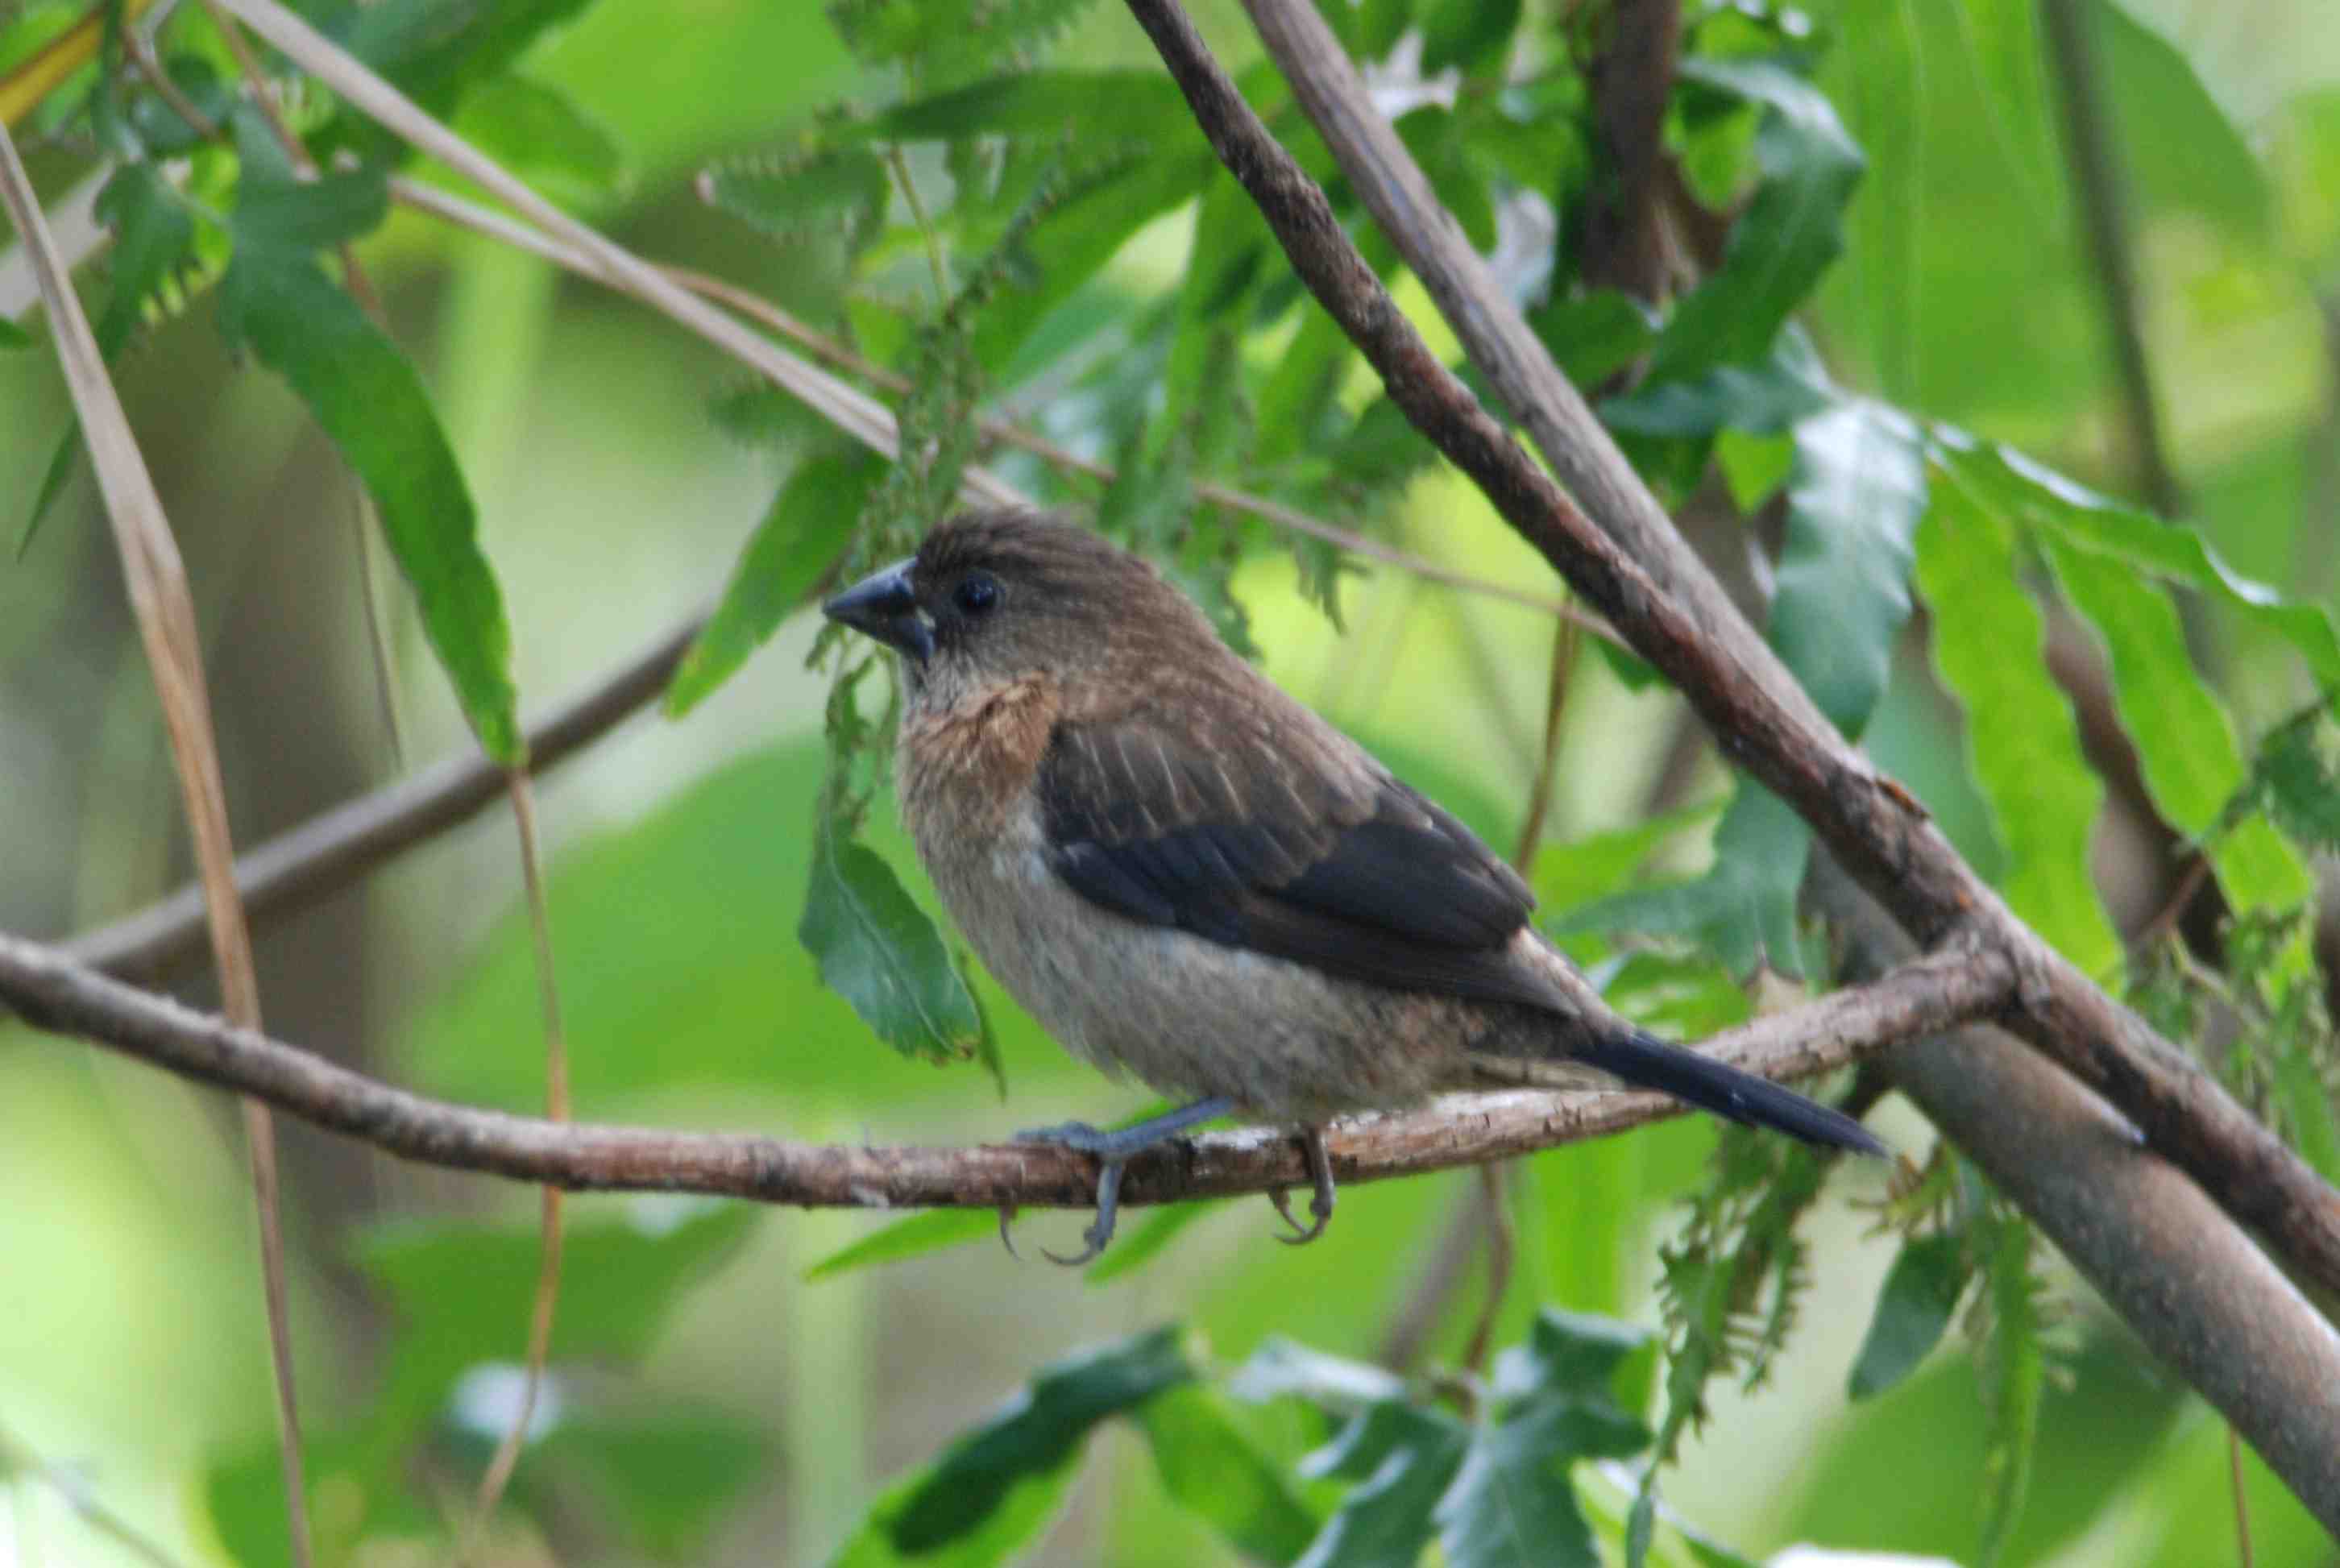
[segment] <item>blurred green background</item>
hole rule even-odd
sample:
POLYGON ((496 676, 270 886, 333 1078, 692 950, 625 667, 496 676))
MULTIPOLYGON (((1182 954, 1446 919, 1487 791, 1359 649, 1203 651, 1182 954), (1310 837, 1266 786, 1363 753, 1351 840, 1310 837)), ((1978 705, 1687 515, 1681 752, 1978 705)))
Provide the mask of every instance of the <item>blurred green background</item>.
MULTIPOLYGON (((1147 1265, 1100 1286, 981 1244, 805 1285, 801 1271, 877 1223, 859 1216, 580 1199, 561 1318, 598 1421, 555 1434, 653 1493, 621 1528, 596 1523, 609 1496, 537 1498, 602 1561, 822 1562, 879 1488, 1067 1348, 1177 1317, 1232 1363, 1274 1335, 1373 1358, 1476 1181, 1457 1174, 1353 1189, 1322 1245, 1275 1247, 1265 1204, 1221 1206, 1147 1265), (626 1249, 680 1226, 701 1240, 665 1278, 626 1249)), ((643 717, 543 782, 552 909, 580 1116, 846 1141, 959 1143, 1068 1116, 1116 1117, 1143 1100, 1066 1059, 985 980, 1010 1086, 896 1058, 828 991, 798 942, 827 682, 802 669, 813 626, 798 615, 734 682, 680 723, 643 717)), ((2200 526, 2236 566, 2308 600, 2329 600, 2340 503, 2340 16, 2326 1, 2140 0, 2096 7, 2117 136, 2132 181, 2144 322, 2171 452, 2200 526)), ((226 1101, 104 1053, 0 1024, 0 1421, 189 1562, 223 1560, 218 1520, 273 1443, 249 1205, 226 1101)), ((463 461, 516 629, 520 690, 533 710, 590 680, 718 591, 780 471, 709 417, 741 371, 649 313, 486 242, 402 212, 362 248, 463 461)), ((1811 328, 1839 380, 2024 449, 2117 493, 2137 485, 2029 6, 1996 0, 1843 0, 1806 8, 1834 42, 1819 78, 1871 160, 1811 328)), ((184 549, 205 631, 238 839, 253 842, 393 776, 362 621, 346 476, 281 383, 226 360, 202 302, 134 352, 119 381, 184 549)), ((0 583, 0 928, 60 936, 138 905, 185 874, 174 784, 103 517, 85 478, 0 583)), ((1811 1227, 1818 1276, 1790 1356, 1757 1394, 1726 1394, 1666 1493, 1681 1515, 1751 1553, 1800 1541, 1958 1557, 1970 1552, 1987 1416, 1955 1347, 1885 1400, 1852 1407, 1841 1391, 1893 1244, 1867 1235, 1881 1178, 1853 1172, 1811 1227)), ((517 1359, 534 1255, 532 1192, 407 1166, 287 1125, 287 1203, 305 1404, 326 1475, 431 1375, 517 1359), (511 1227, 454 1257, 400 1227, 452 1216, 511 1227)), ((536 1006, 510 823, 493 813, 260 938, 262 987, 273 1031, 428 1093, 523 1109, 540 1094, 536 1006)), ((709 160, 765 146, 868 82, 815 6, 602 0, 530 58, 626 149, 628 184, 581 210, 630 246, 796 303, 805 279, 689 188, 709 160)), ((1234 581, 1267 669, 1491 836, 1512 841, 1541 746, 1548 621, 1377 569, 1350 582, 1344 633, 1298 594, 1288 556, 1247 560, 1234 581)), ((2225 1431, 2072 1284, 2026 1518, 2008 1562, 2189 1565, 2233 1558, 2225 1431)), ((1542 1301, 1650 1322, 1657 1248, 1714 1135, 1681 1122, 1528 1161, 1522 1273, 1499 1344, 1542 1301)), ((1591 664, 1570 697, 1549 837, 1564 839, 1641 819, 1669 762, 1676 705, 1591 664)), ((1167 1565, 1225 1560, 1225 1549, 1168 1503, 1133 1438, 1106 1436, 1036 1561, 1167 1565)), ((1909 658, 1869 740, 1988 863, 1988 831, 1962 790, 1958 719, 1909 658)), ((1481 575, 1544 590, 1554 581, 1467 486, 1442 471, 1413 484, 1393 527, 1410 547, 1481 575)), ((0 529, 11 541, 67 414, 46 354, 0 353, 0 529)), ((0 1520, 0 1563, 132 1562, 23 1476, 0 1520)), ((471 745, 410 614, 392 623, 409 766, 471 745)), ((1182 268, 1193 213, 1148 225, 1102 276, 1091 309, 1145 301, 1182 268)), ((2220 625, 2212 662, 2246 724, 2293 703, 2275 651, 2220 625)), ((2257 1564, 2332 1563, 2335 1548, 2251 1462, 2257 1564)), ((1125 12, 1097 5, 1058 47, 1069 63, 1145 65, 1153 56, 1125 12)), ((2117 918, 2138 920, 2131 843, 2108 824, 2098 872, 2117 918)), ((1232 67, 1257 57, 1237 9, 1195 7, 1232 67)), ((1078 1221, 1037 1215, 1018 1226, 1026 1245, 1066 1244, 1078 1221)), ((872 839, 932 903, 883 806, 872 839)), ((1469 1331, 1473 1284, 1438 1325, 1444 1355, 1469 1331)), ((320 1534, 377 1502, 328 1494, 320 1534)), ((1887 1135, 1920 1148, 1922 1125, 1896 1107, 1887 1135)), ((495 1378, 458 1384, 492 1416, 495 1378)))

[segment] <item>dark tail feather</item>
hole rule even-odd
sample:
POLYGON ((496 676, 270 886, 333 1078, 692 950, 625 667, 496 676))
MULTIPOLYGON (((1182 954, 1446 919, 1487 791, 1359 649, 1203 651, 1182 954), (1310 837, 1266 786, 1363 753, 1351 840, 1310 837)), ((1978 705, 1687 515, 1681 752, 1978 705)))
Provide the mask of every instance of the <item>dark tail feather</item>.
POLYGON ((1810 1145, 1843 1148, 1875 1156, 1888 1155, 1888 1148, 1857 1121, 1782 1087, 1698 1053, 1639 1031, 1579 1048, 1577 1058, 1632 1086, 1657 1090, 1698 1107, 1741 1124, 1782 1131, 1810 1145))

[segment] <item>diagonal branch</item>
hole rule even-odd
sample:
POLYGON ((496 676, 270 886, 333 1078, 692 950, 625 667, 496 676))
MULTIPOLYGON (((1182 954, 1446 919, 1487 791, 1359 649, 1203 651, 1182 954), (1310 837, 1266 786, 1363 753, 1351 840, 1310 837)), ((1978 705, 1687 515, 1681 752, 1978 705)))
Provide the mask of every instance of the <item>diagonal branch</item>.
POLYGON ((1324 194, 1250 109, 1175 0, 1129 0, 1219 156, 1254 200, 1305 284, 1371 362, 1402 411, 1692 705, 1736 761, 1792 805, 1854 876, 1924 946, 1966 932, 2006 954, 2026 978, 2013 1030, 2110 1101, 2236 1218, 2260 1230, 2295 1269, 2340 1292, 2340 1195, 2195 1065, 2024 926, 1956 852, 1914 797, 1857 754, 1823 718, 1667 525, 1662 511, 1494 283, 1367 94, 1345 53, 1306 0, 1245 0, 1269 49, 1351 183, 1432 291, 1472 359, 1522 418, 1568 490, 1539 465, 1423 342, 1337 222, 1324 194))
MULTIPOLYGON (((0 934, 0 998, 37 1027, 80 1037, 195 1080, 243 1091, 316 1125, 417 1162, 579 1190, 659 1190, 724 1195, 805 1206, 1089 1207, 1096 1176, 1089 1158, 1052 1146, 992 1146, 958 1149, 818 1146, 755 1136, 552 1122, 437 1101, 375 1081, 310 1052, 110 978, 46 946, 0 934)), ((1767 1077, 1800 1077, 1833 1069, 1882 1047, 2008 1009, 2018 997, 2017 970, 1998 954, 1965 949, 1923 957, 1873 982, 1741 1027, 1709 1042, 1713 1054, 1767 1077)), ((1684 1109, 1656 1094, 1581 1089, 1557 1093, 1522 1090, 1451 1097, 1425 1110, 1337 1124, 1326 1136, 1338 1180, 1353 1184, 1494 1160, 1633 1127, 1684 1109)), ((1305 1183, 1309 1171, 1296 1141, 1267 1128, 1207 1135, 1132 1163, 1122 1194, 1125 1205, 1232 1196, 1305 1183)))

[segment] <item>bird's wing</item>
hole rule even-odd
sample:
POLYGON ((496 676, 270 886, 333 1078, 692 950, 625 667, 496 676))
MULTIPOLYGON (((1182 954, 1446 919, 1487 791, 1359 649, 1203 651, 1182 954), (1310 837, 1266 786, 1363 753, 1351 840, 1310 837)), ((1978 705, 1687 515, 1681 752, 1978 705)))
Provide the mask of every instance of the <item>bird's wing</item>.
POLYGON ((1055 869, 1083 897, 1120 915, 1394 988, 1552 1006, 1549 983, 1509 956, 1509 945, 1532 911, 1534 898, 1518 877, 1461 823, 1329 730, 1273 733, 1262 725, 1197 737, 1189 727, 1142 714, 1058 723, 1037 777, 1046 835, 1055 869))

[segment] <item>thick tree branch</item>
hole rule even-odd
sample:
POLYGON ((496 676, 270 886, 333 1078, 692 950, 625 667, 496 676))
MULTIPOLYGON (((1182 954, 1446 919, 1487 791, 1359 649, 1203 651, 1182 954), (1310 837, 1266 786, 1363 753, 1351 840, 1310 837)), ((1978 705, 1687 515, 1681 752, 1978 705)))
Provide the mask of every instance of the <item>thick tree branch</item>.
MULTIPOLYGON (((41 945, 0 934, 0 997, 34 1026, 83 1037, 188 1077, 243 1092, 319 1126, 418 1162, 580 1190, 659 1190, 719 1194, 805 1206, 1086 1207, 1095 1201, 1095 1170, 1088 1157, 1051 1146, 992 1146, 959 1149, 818 1146, 754 1136, 562 1123, 440 1102, 385 1085, 320 1057, 108 978, 41 945)), ((1879 1048, 2007 1009, 2017 997, 2017 971, 1998 954, 1964 951, 1927 956, 1877 981, 1734 1029, 1710 1043, 1714 1054, 1764 1077, 1791 1078, 1829 1071, 1879 1048)), ((1651 1093, 1527 1090, 1452 1097, 1426 1110, 1339 1123, 1326 1136, 1337 1179, 1350 1184, 1480 1163, 1627 1129, 1681 1111, 1680 1105, 1651 1093)), ((1298 1142, 1270 1129, 1211 1134, 1132 1163, 1122 1201, 1141 1204, 1266 1191, 1309 1179, 1298 1142)))
POLYGON ((1909 792, 1862 759, 1825 720, 1666 523, 1664 515, 1474 254, 1390 127, 1373 110, 1352 63, 1307 0, 1245 0, 1264 39, 1348 178, 1433 293, 1472 358, 1521 417, 1556 471, 1601 519, 1599 527, 1430 351, 1359 254, 1323 194, 1245 104, 1175 0, 1129 0, 1221 159, 1254 198, 1304 283, 1374 366, 1399 408, 1700 711, 1728 755, 1790 802, 1861 883, 1926 947, 1966 931, 2008 955, 2025 977, 2023 1011, 2009 1023, 2018 1034, 2110 1100, 2235 1216, 2261 1231, 2294 1266, 2340 1291, 2340 1196, 2209 1078, 2022 924, 1962 860, 1909 792))
MULTIPOLYGON (((2133 1129, 2103 1101, 1997 1028, 1972 1024, 1953 1034, 1898 1047, 1880 1058, 1898 1084, 2034 1221, 2156 1355, 2216 1406, 2325 1525, 2340 1533, 2340 1336, 2232 1221, 2187 1179, 2137 1142, 2133 1129)), ((1906 958, 1911 945, 1878 906, 1826 858, 1816 855, 1808 891, 1845 940, 1847 978, 1879 974, 1906 958)))

